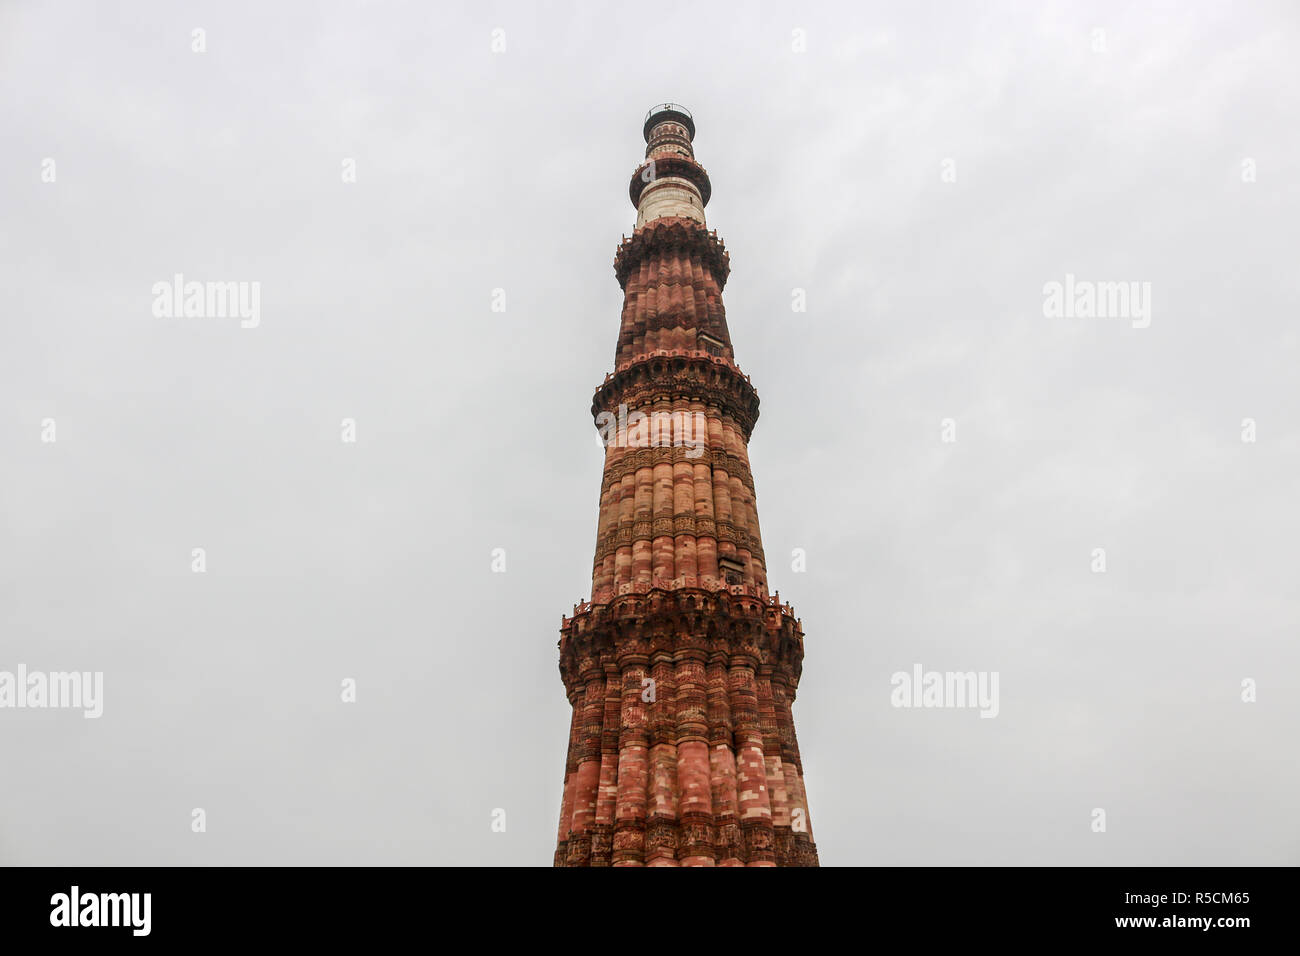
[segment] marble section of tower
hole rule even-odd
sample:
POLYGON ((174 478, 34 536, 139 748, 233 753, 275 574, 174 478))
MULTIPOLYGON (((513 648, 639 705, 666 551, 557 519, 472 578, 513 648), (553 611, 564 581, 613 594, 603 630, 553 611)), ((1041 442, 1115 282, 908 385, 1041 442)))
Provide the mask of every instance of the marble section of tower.
POLYGON ((710 179, 693 155, 694 121, 687 109, 667 103, 650 111, 644 124, 645 160, 632 176, 629 195, 637 211, 636 229, 618 247, 613 268, 625 295, 613 369, 596 392, 591 411, 606 443, 590 601, 581 603, 561 623, 560 668, 572 712, 555 866, 817 865, 792 710, 804 656, 801 623, 769 588, 746 444, 758 417, 758 393, 736 364, 722 300, 730 260, 721 240, 706 228, 704 209, 710 199, 710 179))

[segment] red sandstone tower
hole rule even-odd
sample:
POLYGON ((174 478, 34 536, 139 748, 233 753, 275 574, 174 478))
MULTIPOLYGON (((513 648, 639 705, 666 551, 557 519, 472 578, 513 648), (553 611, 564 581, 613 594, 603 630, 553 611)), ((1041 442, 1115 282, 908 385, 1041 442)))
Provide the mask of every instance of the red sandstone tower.
POLYGON ((735 363, 721 297, 730 258, 703 216, 711 191, 708 175, 693 157, 693 116, 677 104, 652 108, 645 121, 646 159, 631 178, 630 197, 637 210, 637 228, 618 248, 613 268, 625 295, 613 372, 596 391, 592 411, 606 445, 591 596, 561 622, 560 670, 573 708, 555 866, 817 866, 791 709, 801 672, 803 632, 789 605, 770 594, 746 446, 758 415, 758 394, 735 363))

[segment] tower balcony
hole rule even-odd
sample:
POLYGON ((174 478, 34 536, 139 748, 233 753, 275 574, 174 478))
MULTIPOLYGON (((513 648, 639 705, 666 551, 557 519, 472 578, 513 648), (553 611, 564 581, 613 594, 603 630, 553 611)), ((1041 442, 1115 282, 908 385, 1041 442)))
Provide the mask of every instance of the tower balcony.
POLYGON ((643 126, 643 137, 648 143, 652 129, 660 123, 667 121, 677 122, 686 127, 692 140, 695 134, 695 126, 692 114, 687 108, 679 104, 671 103, 662 103, 651 108, 646 115, 643 126))

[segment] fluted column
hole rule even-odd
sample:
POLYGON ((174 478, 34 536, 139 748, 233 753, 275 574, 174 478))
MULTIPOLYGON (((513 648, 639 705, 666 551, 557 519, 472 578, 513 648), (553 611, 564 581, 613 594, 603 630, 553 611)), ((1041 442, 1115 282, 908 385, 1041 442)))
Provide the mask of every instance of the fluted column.
POLYGON ((646 707, 643 698, 648 659, 642 655, 625 654, 620 657, 623 677, 621 699, 618 774, 612 861, 614 866, 638 866, 644 864, 648 789, 648 735, 646 729, 646 707))
POLYGON ((688 647, 678 651, 675 677, 677 708, 677 765, 681 843, 678 854, 682 866, 714 866, 717 859, 712 839, 712 798, 708 741, 707 698, 704 650, 688 647))
POLYGON ((567 842, 572 821, 574 790, 578 762, 577 757, 578 737, 580 730, 581 712, 576 700, 570 700, 571 718, 562 797, 562 803, 558 831, 556 862, 558 866, 567 861, 567 842))
POLYGON ((633 583, 649 585, 652 579, 653 469, 648 463, 636 469, 635 511, 632 547, 632 563, 633 583))
POLYGON ((729 700, 728 659, 726 653, 719 650, 711 654, 707 669, 708 689, 709 757, 713 820, 717 836, 718 866, 743 866, 743 847, 740 834, 736 763, 733 748, 733 728, 729 700))
POLYGON ((584 697, 582 704, 582 724, 579 737, 577 774, 575 780, 569 856, 570 864, 586 865, 590 862, 591 844, 591 829, 595 822, 596 802, 600 771, 600 751, 604 712, 604 675, 602 670, 593 668, 586 676, 584 697))
MULTIPOLYGON (((674 541, 672 533, 674 490, 673 464, 671 460, 672 449, 668 448, 653 448, 651 453, 654 457, 653 528, 652 558, 653 562, 652 577, 660 580, 666 585, 674 578, 674 541)), ((661 401, 654 410, 658 414, 668 414, 667 401, 661 401)))
POLYGON ((758 660, 746 654, 734 654, 731 660, 729 683, 729 701, 735 729, 738 801, 747 866, 775 865, 771 809, 767 789, 767 779, 762 730, 759 721, 755 670, 758 660))
POLYGON ((635 559, 633 541, 636 517, 637 470, 630 470, 623 475, 620 484, 618 540, 615 562, 615 571, 614 592, 618 593, 619 587, 633 582, 635 559))
POLYGON ((648 707, 651 774, 649 782, 647 823, 646 864, 650 866, 678 866, 676 854, 678 830, 678 788, 675 732, 676 728, 674 669, 672 657, 667 651, 655 651, 651 657, 651 676, 655 683, 655 699, 648 707))
POLYGON ((756 684, 758 690, 760 723, 763 736, 764 757, 767 788, 771 810, 774 835, 774 849, 778 865, 791 865, 794 861, 793 845, 790 836, 790 814, 789 799, 781 754, 781 741, 776 721, 771 680, 772 667, 763 664, 760 668, 756 684))

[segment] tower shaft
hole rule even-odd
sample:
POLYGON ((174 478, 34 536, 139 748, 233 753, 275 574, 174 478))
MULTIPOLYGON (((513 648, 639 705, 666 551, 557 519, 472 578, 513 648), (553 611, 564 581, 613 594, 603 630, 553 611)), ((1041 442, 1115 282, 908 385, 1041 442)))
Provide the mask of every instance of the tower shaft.
POLYGON ((758 393, 736 364, 721 297, 730 261, 721 240, 704 223, 712 184, 693 154, 694 120, 686 109, 669 103, 651 110, 645 121, 646 157, 629 184, 638 224, 617 250, 614 267, 625 296, 613 370, 596 391, 591 411, 606 447, 590 598, 561 621, 560 670, 573 709, 555 865, 817 865, 792 711, 802 665, 804 635, 791 607, 769 592, 747 445, 758 415, 758 393))

